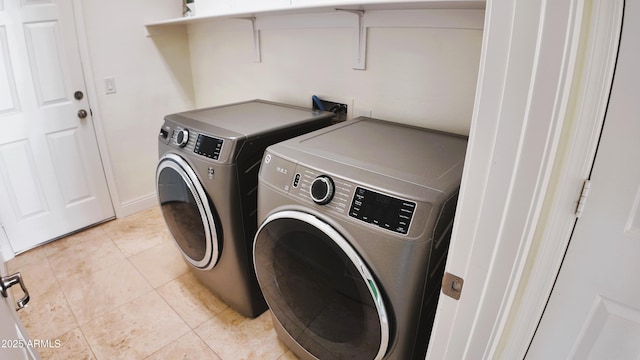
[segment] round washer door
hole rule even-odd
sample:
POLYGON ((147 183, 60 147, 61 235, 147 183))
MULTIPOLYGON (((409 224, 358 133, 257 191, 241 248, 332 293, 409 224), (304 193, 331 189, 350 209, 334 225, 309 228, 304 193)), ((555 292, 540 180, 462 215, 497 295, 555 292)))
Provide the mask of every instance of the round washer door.
POLYGON ((389 342, 389 323, 379 287, 364 262, 348 242, 331 226, 312 215, 296 211, 282 211, 267 218, 257 232, 254 244, 254 259, 257 278, 270 309, 277 320, 298 344, 318 359, 380 359, 385 355, 389 342))
POLYGON ((220 246, 214 219, 214 212, 205 191, 192 168, 184 159, 175 154, 166 154, 160 159, 156 173, 156 183, 158 196, 164 218, 167 225, 185 259, 195 267, 204 270, 208 270, 214 267, 218 260, 220 246))

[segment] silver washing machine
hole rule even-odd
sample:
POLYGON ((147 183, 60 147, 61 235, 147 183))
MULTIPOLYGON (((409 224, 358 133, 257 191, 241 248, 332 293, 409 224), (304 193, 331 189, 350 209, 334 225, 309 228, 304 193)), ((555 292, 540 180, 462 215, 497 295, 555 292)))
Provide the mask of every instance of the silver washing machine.
POLYGON ((263 153, 268 145, 330 125, 335 114, 270 102, 255 100, 246 102, 185 112, 166 116, 159 135, 159 161, 156 173, 157 194, 165 221, 191 271, 209 289, 231 307, 244 316, 255 317, 267 309, 253 271, 252 244, 257 226, 257 176, 263 153))
POLYGON ((435 312, 450 238, 467 143, 466 137, 401 125, 369 118, 358 118, 285 141, 266 148, 259 176, 258 199, 258 220, 260 224, 254 244, 255 269, 259 283, 270 309, 278 337, 301 359, 424 359, 435 312))

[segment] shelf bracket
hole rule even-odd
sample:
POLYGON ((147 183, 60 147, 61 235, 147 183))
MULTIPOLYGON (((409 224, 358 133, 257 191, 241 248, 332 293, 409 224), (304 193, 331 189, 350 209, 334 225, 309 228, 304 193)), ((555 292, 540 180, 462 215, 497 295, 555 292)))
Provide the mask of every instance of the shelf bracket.
POLYGON ((350 13, 357 15, 357 25, 355 29, 355 42, 354 61, 353 68, 357 70, 366 70, 366 55, 367 33, 367 28, 364 24, 364 18, 365 10, 359 10, 343 9, 337 8, 334 10, 350 13))
POLYGON ((246 20, 251 21, 252 27, 253 42, 254 52, 254 62, 261 63, 261 48, 260 31, 256 25, 256 17, 239 17, 236 19, 246 20))

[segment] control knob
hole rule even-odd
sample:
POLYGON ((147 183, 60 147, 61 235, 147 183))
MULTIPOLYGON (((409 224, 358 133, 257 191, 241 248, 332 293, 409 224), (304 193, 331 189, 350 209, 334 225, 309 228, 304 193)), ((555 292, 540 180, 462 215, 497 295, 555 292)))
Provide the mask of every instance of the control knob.
POLYGON ((316 178, 312 181, 311 186, 310 193, 312 198, 315 203, 322 205, 329 203, 332 199, 334 195, 334 184, 331 178, 325 175, 321 175, 316 178))
POLYGON ((186 129, 181 129, 177 134, 176 139, 176 143, 177 143, 179 147, 184 147, 187 145, 189 138, 189 131, 186 129))

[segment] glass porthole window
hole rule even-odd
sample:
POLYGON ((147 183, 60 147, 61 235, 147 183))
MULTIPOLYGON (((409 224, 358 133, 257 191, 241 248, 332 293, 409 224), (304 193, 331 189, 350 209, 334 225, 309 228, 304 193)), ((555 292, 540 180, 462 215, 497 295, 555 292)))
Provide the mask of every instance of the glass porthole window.
POLYGON ((166 154, 159 162, 156 173, 157 191, 162 213, 169 230, 186 260, 194 266, 201 269, 206 270, 213 268, 218 260, 219 249, 220 245, 214 220, 214 211, 203 188, 194 172, 186 161, 176 154, 166 154))
POLYGON ((274 316, 290 335, 307 351, 320 359, 380 359, 385 355, 389 340, 389 325, 380 289, 367 267, 349 243, 332 227, 312 215, 295 211, 283 211, 267 218, 257 232, 254 247, 256 273, 264 295, 274 316))

